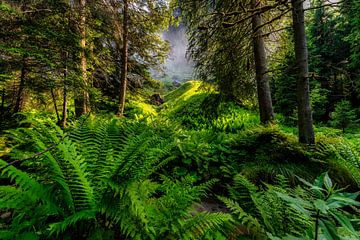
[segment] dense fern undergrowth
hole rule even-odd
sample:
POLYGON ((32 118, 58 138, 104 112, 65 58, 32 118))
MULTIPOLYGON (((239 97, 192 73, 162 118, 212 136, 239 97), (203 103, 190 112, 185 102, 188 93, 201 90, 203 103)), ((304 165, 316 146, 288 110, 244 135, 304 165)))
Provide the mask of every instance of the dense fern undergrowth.
POLYGON ((356 136, 338 137, 329 130, 319 129, 316 147, 310 149, 298 144, 293 129, 280 124, 267 127, 260 126, 257 114, 249 108, 225 101, 215 92, 204 88, 199 82, 193 81, 185 84, 165 96, 165 104, 156 107, 144 101, 133 101, 128 106, 129 117, 120 119, 103 116, 84 117, 64 131, 45 118, 26 118, 21 127, 6 132, 6 142, 7 152, 1 157, 0 216, 0 239, 219 239, 359 239, 360 234, 358 193, 360 184, 360 142, 356 136), (17 161, 30 156, 35 156, 25 161, 17 161), (7 166, 13 160, 14 164, 7 166))

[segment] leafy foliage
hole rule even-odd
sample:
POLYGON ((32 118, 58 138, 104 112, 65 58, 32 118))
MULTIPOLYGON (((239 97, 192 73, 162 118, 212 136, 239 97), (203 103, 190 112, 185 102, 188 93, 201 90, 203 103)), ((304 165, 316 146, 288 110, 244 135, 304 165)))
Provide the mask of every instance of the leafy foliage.
POLYGON ((360 211, 356 207, 360 207, 360 202, 356 201, 356 200, 360 193, 348 193, 342 192, 344 189, 336 189, 336 185, 333 184, 327 173, 323 173, 312 184, 302 179, 299 179, 308 187, 307 192, 307 199, 302 199, 297 196, 280 193, 277 193, 279 197, 288 202, 288 204, 305 218, 314 220, 315 224, 308 229, 302 239, 316 239, 320 238, 329 239, 339 239, 344 238, 348 239, 360 237, 360 233, 356 231, 353 222, 358 221, 358 216, 354 215, 350 212, 345 210, 345 207, 354 207, 352 212, 356 212, 360 211))
POLYGON ((230 133, 234 133, 253 126, 259 123, 259 119, 256 113, 241 107, 230 101, 224 101, 224 99, 221 95, 206 88, 206 86, 202 87, 199 82, 192 81, 186 83, 181 87, 169 93, 165 98, 166 102, 164 115, 171 120, 179 123, 185 128, 198 130, 203 129, 209 129, 214 131, 218 131, 230 133))
POLYGON ((238 223, 244 227, 246 231, 241 233, 250 235, 257 239, 265 239, 267 234, 273 234, 277 236, 283 236, 289 233, 300 233, 302 229, 306 228, 310 225, 310 221, 302 216, 303 215, 286 206, 286 202, 278 196, 278 192, 283 192, 290 191, 291 187, 287 181, 283 176, 278 176, 278 185, 271 185, 267 184, 263 187, 259 187, 252 183, 244 175, 235 175, 233 184, 228 186, 230 197, 219 197, 226 205, 236 217, 238 223))
MULTIPOLYGON (((171 159, 169 152, 175 146, 169 132, 164 132, 163 126, 152 128, 142 122, 122 124, 117 119, 107 121, 88 121, 83 127, 76 129, 53 149, 38 157, 36 161, 25 162, 19 167, 10 166, 3 171, 2 176, 9 179, 13 184, 1 186, 0 208, 12 213, 11 221, 0 233, 2 239, 14 239, 26 234, 42 238, 56 237, 61 238, 69 235, 73 238, 94 238, 102 232, 112 236, 120 235, 132 239, 151 239, 171 236, 183 239, 196 238, 216 229, 220 231, 223 224, 231 222, 231 217, 222 213, 197 213, 192 210, 193 202, 200 199, 214 182, 213 181, 197 186, 191 177, 186 177, 181 180, 173 181, 169 178, 158 176, 155 172, 171 159)), ((18 156, 23 154, 21 149, 31 142, 28 151, 43 151, 50 142, 57 143, 64 137, 62 130, 52 124, 38 122, 31 128, 22 128, 12 131, 13 138, 17 139, 18 149, 12 153, 18 156)), ((3 166, 7 163, 1 160, 3 166)))
POLYGON ((355 139, 353 143, 352 141, 346 140, 333 144, 324 144, 320 150, 320 154, 321 154, 323 158, 327 159, 333 167, 333 172, 336 173, 337 178, 341 178, 337 181, 344 177, 347 177, 351 179, 360 187, 360 168, 359 141, 355 139))
POLYGON ((257 239, 264 239, 267 237, 274 240, 286 239, 355 239, 360 236, 356 226, 358 218, 355 214, 359 211, 356 207, 360 206, 356 199, 359 193, 344 193, 343 189, 335 190, 336 186, 332 182, 327 173, 325 173, 316 178, 313 185, 303 179, 299 179, 307 188, 300 187, 292 188, 283 176, 279 176, 277 185, 264 184, 264 187, 258 187, 241 175, 237 175, 234 179, 233 185, 229 186, 230 198, 219 197, 231 211, 241 225, 245 227, 246 231, 241 233, 250 235, 257 239), (346 210, 347 205, 353 207, 351 210, 346 210))

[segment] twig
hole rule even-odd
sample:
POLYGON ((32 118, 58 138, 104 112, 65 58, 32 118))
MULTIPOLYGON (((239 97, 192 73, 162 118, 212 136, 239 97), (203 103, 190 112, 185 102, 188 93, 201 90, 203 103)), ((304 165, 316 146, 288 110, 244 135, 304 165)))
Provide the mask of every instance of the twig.
POLYGON ((267 32, 261 35, 262 37, 266 37, 270 35, 284 30, 291 29, 291 27, 282 27, 284 28, 280 28, 269 32, 267 32))
POLYGON ((287 9, 289 10, 284 11, 280 14, 278 16, 274 17, 270 20, 258 26, 254 29, 254 33, 255 32, 267 25, 268 25, 274 22, 275 21, 279 20, 282 16, 286 15, 290 10, 291 12, 291 9, 287 9))
POLYGON ((24 13, 28 13, 43 12, 51 12, 54 10, 48 9, 36 9, 34 10, 26 10, 21 12, 24 13))

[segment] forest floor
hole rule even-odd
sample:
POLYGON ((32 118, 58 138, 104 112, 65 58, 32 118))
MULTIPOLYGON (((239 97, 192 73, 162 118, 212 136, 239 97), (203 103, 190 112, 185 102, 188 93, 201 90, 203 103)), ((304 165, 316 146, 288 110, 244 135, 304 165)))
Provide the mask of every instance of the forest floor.
MULTIPOLYGON (((261 126, 257 112, 250 107, 242 106, 230 101, 224 101, 217 92, 204 88, 200 82, 190 81, 165 95, 163 104, 157 106, 145 97, 133 97, 129 99, 125 119, 106 114, 91 115, 81 119, 64 131, 57 126, 52 119, 42 118, 29 119, 24 126, 8 131, 5 153, 0 162, 5 167, 9 160, 21 159, 44 152, 35 158, 11 166, 2 171, 1 180, 4 194, 0 194, 0 207, 21 209, 18 219, 9 214, 3 219, 4 239, 25 239, 17 236, 32 236, 36 239, 50 239, 42 236, 73 236, 74 226, 83 226, 81 236, 98 236, 108 232, 111 236, 103 239, 112 239, 119 234, 117 227, 109 230, 108 219, 113 219, 112 227, 121 221, 121 234, 132 234, 140 239, 162 239, 171 235, 170 239, 198 239, 183 237, 189 235, 208 234, 208 239, 227 239, 225 230, 218 227, 231 222, 231 214, 239 215, 240 223, 232 234, 253 236, 268 233, 286 235, 289 229, 283 227, 289 220, 299 221, 298 216, 289 216, 282 211, 289 206, 277 196, 276 191, 293 194, 297 188, 301 197, 305 198, 304 189, 296 187, 305 182, 313 182, 319 175, 329 183, 328 174, 337 187, 345 188, 350 192, 358 192, 360 183, 360 141, 357 133, 343 135, 341 130, 325 127, 316 128, 316 145, 310 148, 297 142, 296 128, 283 124, 281 116, 277 116, 277 124, 261 126), (270 216, 280 220, 276 227, 266 224, 270 216), (59 210, 66 206, 81 206, 72 212, 59 210), (15 219, 20 222, 12 225, 7 224, 15 219), (89 225, 88 219, 95 220, 95 225, 89 225), (33 231, 31 224, 42 230, 33 231), (240 205, 250 211, 244 213, 240 205), (44 213, 36 209, 44 206, 44 213), (26 212, 27 218, 21 216, 22 211, 26 212), (86 226, 92 226, 94 231, 90 231, 86 226), (187 226, 192 220, 195 225, 187 226), (32 196, 25 201, 24 196, 32 196), (46 213, 51 208, 51 214, 46 213)), ((300 220, 311 224, 312 219, 301 215, 300 220)), ((298 230, 299 223, 293 223, 294 235, 298 230)))
MULTIPOLYGON (((277 114, 277 123, 267 127, 261 126, 257 112, 250 107, 240 106, 230 101, 225 101, 214 91, 210 90, 197 81, 191 81, 164 95, 165 103, 160 106, 151 105, 146 101, 135 101, 131 104, 133 108, 130 112, 132 118, 141 119, 154 123, 168 123, 179 137, 178 141, 187 148, 182 150, 186 160, 174 168, 174 175, 184 176, 189 173, 203 179, 220 178, 226 183, 226 171, 232 172, 229 177, 235 173, 240 173, 257 182, 265 181, 272 182, 279 173, 295 181, 295 175, 301 176, 307 179, 313 179, 322 172, 329 171, 336 177, 341 175, 342 168, 330 158, 324 159, 321 153, 329 145, 347 143, 360 150, 360 134, 357 130, 350 133, 343 134, 341 130, 325 126, 315 126, 316 138, 316 147, 309 149, 297 142, 297 127, 286 125, 282 116, 277 114)), ((339 177, 339 181, 345 186, 349 183, 346 177, 339 177)))

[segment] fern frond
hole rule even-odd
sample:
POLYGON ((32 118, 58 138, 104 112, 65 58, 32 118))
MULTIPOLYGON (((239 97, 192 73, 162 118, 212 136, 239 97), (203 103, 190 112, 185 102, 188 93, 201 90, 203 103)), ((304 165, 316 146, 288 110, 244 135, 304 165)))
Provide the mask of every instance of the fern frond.
POLYGON ((249 232, 260 234, 263 234, 265 231, 262 226, 260 222, 254 217, 249 214, 242 209, 238 203, 228 198, 224 197, 218 196, 219 200, 221 200, 232 213, 235 214, 239 223, 245 226, 249 232))
POLYGON ((81 221, 90 220, 95 221, 96 213, 96 211, 92 209, 88 210, 82 210, 73 214, 62 221, 60 222, 53 223, 49 225, 49 229, 50 235, 54 235, 52 234, 58 235, 61 233, 65 232, 68 228, 73 227, 76 223, 81 221))
MULTIPOLYGON (((199 239, 203 236, 209 232, 214 232, 218 231, 225 230, 227 226, 226 225, 230 226, 233 220, 230 214, 218 212, 217 213, 201 212, 189 218, 182 221, 183 228, 186 231, 182 235, 182 239, 199 239)), ((223 231, 225 234, 227 232, 223 231)))
MULTIPOLYGON (((39 199, 45 202, 49 203, 53 202, 51 200, 50 193, 51 193, 50 189, 39 183, 35 180, 28 174, 12 166, 10 166, 3 170, 2 175, 7 177, 12 181, 23 191, 25 191, 29 193, 30 198, 34 201, 39 199)), ((0 165, 5 165, 8 164, 4 161, 0 159, 0 165)))
POLYGON ((94 193, 93 189, 87 177, 85 162, 81 155, 78 155, 74 144, 66 141, 58 145, 58 147, 62 154, 63 160, 64 165, 63 166, 64 171, 66 171, 66 181, 71 193, 74 203, 75 207, 80 210, 89 209, 93 209, 96 204, 95 202, 94 193))
POLYGON ((346 170, 351 176, 358 186, 360 186, 360 152, 357 146, 352 143, 349 141, 344 141, 333 145, 327 144, 329 145, 322 145, 322 148, 320 148, 320 153, 324 156, 328 157, 329 154, 334 154, 335 156, 335 161, 339 161, 341 168, 345 168, 346 170))
POLYGON ((22 191, 18 188, 13 186, 0 186, 0 209, 6 210, 9 209, 21 209, 23 206, 33 202, 26 194, 26 193, 22 191))
POLYGON ((134 216, 137 218, 146 226, 149 220, 147 218, 150 214, 148 213, 152 211, 152 207, 148 202, 148 201, 150 197, 157 189, 159 185, 156 183, 152 182, 149 180, 144 180, 146 181, 138 182, 134 182, 128 185, 126 191, 126 193, 129 198, 131 206, 131 210, 134 216))

